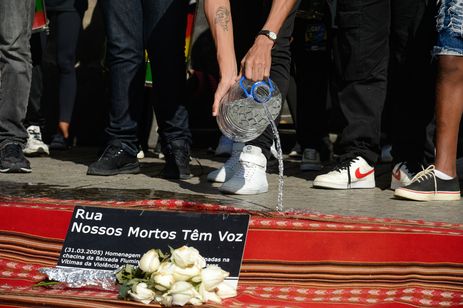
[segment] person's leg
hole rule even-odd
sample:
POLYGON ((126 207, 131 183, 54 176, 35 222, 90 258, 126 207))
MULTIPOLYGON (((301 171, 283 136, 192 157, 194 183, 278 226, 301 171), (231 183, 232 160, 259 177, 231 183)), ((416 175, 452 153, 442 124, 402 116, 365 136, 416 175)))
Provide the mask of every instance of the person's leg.
POLYGON ((28 99, 31 81, 31 71, 32 67, 31 63, 30 42, 34 6, 32 0, 23 1, 9 0, 2 0, 0 4, 0 98, 0 172, 31 172, 29 163, 24 157, 21 149, 25 144, 28 136, 23 123, 26 113, 28 99))
POLYGON ((463 19, 463 13, 461 9, 463 0, 441 0, 437 22, 438 37, 433 53, 438 58, 438 69, 436 89, 436 162, 415 176, 409 185, 396 189, 394 194, 396 197, 423 201, 433 201, 438 200, 447 201, 460 199, 460 191, 459 182, 456 176, 456 159, 459 125, 463 111, 463 19))
POLYGON ((102 7, 107 37, 107 60, 110 71, 110 105, 109 126, 105 129, 110 138, 108 146, 98 161, 90 165, 87 172, 88 175, 113 175, 123 173, 139 173, 139 163, 136 157, 138 153, 137 124, 142 103, 144 63, 143 34, 143 8, 141 0, 130 1, 120 0, 102 0, 102 7))
POLYGON ((303 153, 300 167, 302 171, 315 170, 320 170, 322 167, 320 157, 320 152, 323 142, 323 137, 327 136, 328 119, 326 110, 328 78, 329 54, 326 49, 326 42, 324 39, 326 29, 322 20, 313 18, 309 19, 300 17, 296 18, 295 29, 293 34, 292 53, 296 68, 297 94, 297 103, 296 114, 301 120, 295 123, 297 139, 303 153))
POLYGON ((435 3, 426 3, 420 0, 393 0, 392 4, 391 41, 391 55, 389 73, 389 79, 388 103, 392 106, 391 123, 392 155, 394 159, 394 166, 391 178, 391 190, 410 184, 412 178, 420 171, 425 163, 424 155, 427 144, 427 126, 432 120, 434 112, 434 70, 431 61, 431 50, 434 43, 435 15, 435 3), (420 110, 419 115, 416 110, 420 110))
POLYGON ((344 84, 339 94, 339 101, 342 112, 348 124, 342 132, 340 145, 348 156, 362 156, 370 165, 374 165, 378 159, 381 115, 385 99, 387 87, 387 71, 389 56, 390 0, 370 0, 366 1, 340 0, 338 4, 339 40, 339 52, 342 69, 341 74, 344 84))
POLYGON ((24 123, 26 128, 31 125, 40 127, 42 129, 45 124, 45 119, 43 115, 42 108, 43 79, 42 62, 43 54, 46 42, 46 33, 44 32, 33 33, 30 41, 31 43, 32 69, 31 86, 26 116, 24 123))
MULTIPOLYGON (((275 83, 280 91, 282 98, 286 97, 288 92, 290 76, 291 58, 290 43, 293 30, 296 12, 298 5, 298 3, 293 10, 288 16, 278 34, 278 38, 272 51, 272 64, 270 73, 270 77, 275 83)), ((261 135, 255 139, 246 143, 246 145, 250 145, 260 147, 264 155, 267 159, 271 156, 270 149, 275 138, 274 134, 270 125, 269 125, 261 135)), ((263 11, 268 12, 270 8, 271 2, 265 1, 266 6, 263 11)), ((242 33, 237 34, 242 36, 242 33)))
POLYGON ((45 124, 45 119, 42 110, 43 75, 42 68, 42 60, 46 39, 46 32, 33 33, 30 41, 31 45, 32 65, 33 63, 31 82, 31 86, 26 115, 24 122, 28 135, 28 139, 25 147, 23 150, 23 154, 30 156, 36 155, 49 154, 49 147, 43 142, 42 135, 42 131, 45 124))
MULTIPOLYGON (((257 138, 246 143, 244 147, 238 143, 233 146, 231 157, 219 171, 208 175, 209 180, 217 181, 222 178, 226 181, 219 189, 224 193, 239 194, 256 194, 268 192, 268 184, 266 176, 267 161, 271 154, 270 149, 275 137, 271 125, 268 125, 264 132, 257 138), (218 175, 226 173, 224 177, 218 175)), ((231 1, 231 8, 234 27, 235 43, 235 48, 238 64, 254 43, 256 35, 262 28, 270 11, 272 1, 231 1)), ((270 77, 280 90, 282 98, 286 97, 289 88, 291 56, 290 51, 290 43, 296 11, 299 4, 298 2, 292 11, 286 19, 278 34, 278 38, 271 53, 272 61, 270 77)))
POLYGON ((26 143, 27 133, 22 123, 25 117, 30 88, 32 67, 31 63, 30 42, 32 19, 33 5, 31 0, 25 1, 6 0, 0 2, 0 51, 1 55, 0 68, 1 73, 0 78, 0 148, 6 143, 14 142, 22 145, 26 143))
POLYGON ((346 123, 341 135, 339 145, 342 150, 341 163, 328 173, 317 177, 314 181, 314 187, 345 189, 356 188, 375 188, 375 183, 373 167, 378 158, 381 124, 381 117, 387 89, 387 72, 389 56, 390 6, 390 0, 338 0, 337 5, 336 21, 338 26, 335 48, 335 59, 338 71, 338 97, 340 109, 346 123))
POLYGON ((75 65, 76 59, 76 53, 79 35, 81 30, 82 16, 76 11, 72 12, 58 12, 56 16, 56 48, 57 52, 56 56, 59 73, 59 89, 58 93, 59 111, 59 131, 66 140, 69 136, 69 128, 75 103, 77 91, 77 85, 75 65))
POLYGON ((457 177, 456 168, 457 142, 460 122, 463 111, 463 56, 440 56, 438 62, 439 67, 438 72, 438 76, 436 88, 437 93, 436 110, 436 160, 435 165, 436 169, 452 177, 457 177))
POLYGON ((185 52, 185 39, 188 2, 175 0, 143 0, 145 17, 144 26, 146 44, 151 63, 153 82, 154 110, 158 125, 158 132, 160 137, 161 147, 166 159, 166 165, 163 172, 163 177, 184 179, 192 177, 189 168, 191 137, 188 120, 188 112, 185 105, 186 81, 185 52))
POLYGON ((106 131, 110 138, 110 143, 120 144, 125 151, 134 156, 138 153, 137 122, 142 101, 144 70, 143 27, 143 5, 141 0, 132 1, 118 0, 102 0, 102 7, 107 37, 107 61, 110 72, 110 98, 111 106, 108 126, 106 131))

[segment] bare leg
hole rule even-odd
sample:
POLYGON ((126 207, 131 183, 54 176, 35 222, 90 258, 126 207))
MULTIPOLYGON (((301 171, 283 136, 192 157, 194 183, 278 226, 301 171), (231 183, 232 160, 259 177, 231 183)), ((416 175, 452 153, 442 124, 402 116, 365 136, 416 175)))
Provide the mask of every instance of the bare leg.
POLYGON ((463 57, 455 56, 439 56, 439 71, 437 81, 436 120, 437 129, 436 130, 436 168, 452 177, 456 177, 456 162, 457 142, 460 122, 463 109, 463 57))
POLYGON ((60 121, 58 125, 59 129, 59 130, 62 134, 65 139, 67 139, 69 136, 69 128, 70 124, 67 122, 60 121))

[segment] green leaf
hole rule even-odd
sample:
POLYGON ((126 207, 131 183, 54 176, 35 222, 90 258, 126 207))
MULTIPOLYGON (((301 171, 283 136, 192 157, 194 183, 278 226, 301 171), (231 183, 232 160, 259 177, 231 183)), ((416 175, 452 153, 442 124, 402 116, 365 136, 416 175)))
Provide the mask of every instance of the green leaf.
POLYGON ((33 285, 33 287, 45 287, 49 288, 59 284, 60 282, 52 280, 45 279, 45 280, 39 282, 33 285))
POLYGON ((128 292, 130 289, 131 291, 131 286, 127 283, 129 282, 125 282, 120 286, 119 291, 119 298, 124 300, 128 298, 129 297, 128 292))

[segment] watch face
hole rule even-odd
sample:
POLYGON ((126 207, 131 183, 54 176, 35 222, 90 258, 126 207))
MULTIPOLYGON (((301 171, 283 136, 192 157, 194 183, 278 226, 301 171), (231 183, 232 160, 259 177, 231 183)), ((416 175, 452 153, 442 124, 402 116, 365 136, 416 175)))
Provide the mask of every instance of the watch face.
POLYGON ((277 35, 273 32, 269 31, 268 35, 270 39, 275 40, 277 39, 277 35))

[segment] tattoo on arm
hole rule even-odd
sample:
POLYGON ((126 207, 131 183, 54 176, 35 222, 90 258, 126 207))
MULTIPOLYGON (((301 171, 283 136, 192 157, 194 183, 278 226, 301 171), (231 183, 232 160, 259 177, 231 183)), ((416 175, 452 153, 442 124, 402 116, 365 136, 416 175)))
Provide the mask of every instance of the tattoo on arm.
POLYGON ((221 26, 224 31, 228 31, 228 26, 230 22, 230 10, 225 7, 219 7, 216 12, 215 17, 215 24, 217 24, 221 26))

